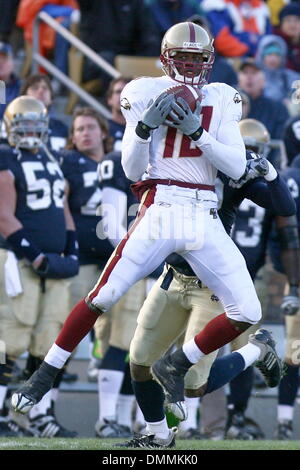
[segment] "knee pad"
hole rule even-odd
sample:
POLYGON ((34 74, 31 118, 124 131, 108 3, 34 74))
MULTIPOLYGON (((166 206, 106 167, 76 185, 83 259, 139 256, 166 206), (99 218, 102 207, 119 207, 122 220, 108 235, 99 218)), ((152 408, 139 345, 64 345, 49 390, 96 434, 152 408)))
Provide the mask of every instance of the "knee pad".
POLYGON ((234 306, 230 309, 226 311, 227 317, 238 322, 244 322, 249 323, 254 325, 260 321, 262 317, 262 311, 260 303, 258 299, 253 299, 246 304, 237 308, 237 306, 234 306))
POLYGON ((126 289, 124 290, 119 289, 117 284, 112 282, 108 282, 110 283, 104 285, 95 296, 91 296, 92 303, 96 305, 97 308, 103 312, 109 311, 112 307, 120 298, 124 293, 126 289))

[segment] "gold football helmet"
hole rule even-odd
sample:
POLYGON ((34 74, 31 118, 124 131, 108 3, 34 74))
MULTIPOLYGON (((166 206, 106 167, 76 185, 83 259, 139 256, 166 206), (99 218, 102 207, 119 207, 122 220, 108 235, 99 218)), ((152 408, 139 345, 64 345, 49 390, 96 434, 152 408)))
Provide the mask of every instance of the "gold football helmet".
POLYGON ((174 25, 166 32, 163 38, 161 48, 161 54, 160 58, 163 65, 163 69, 166 75, 170 76, 174 80, 178 82, 188 84, 194 86, 202 86, 207 83, 209 73, 212 67, 214 60, 214 55, 213 40, 203 27, 191 22, 183 22, 174 25), (201 54, 203 62, 177 60, 175 56, 179 52, 185 52, 201 54))
POLYGON ((6 108, 4 115, 4 121, 8 138, 9 145, 19 148, 32 149, 43 146, 47 142, 48 136, 48 127, 49 121, 47 109, 42 102, 32 97, 23 95, 13 100, 6 108))
POLYGON ((259 121, 255 119, 244 119, 239 122, 240 131, 246 147, 248 150, 252 150, 262 156, 266 157, 269 151, 269 146, 270 136, 268 131, 264 125, 259 121))

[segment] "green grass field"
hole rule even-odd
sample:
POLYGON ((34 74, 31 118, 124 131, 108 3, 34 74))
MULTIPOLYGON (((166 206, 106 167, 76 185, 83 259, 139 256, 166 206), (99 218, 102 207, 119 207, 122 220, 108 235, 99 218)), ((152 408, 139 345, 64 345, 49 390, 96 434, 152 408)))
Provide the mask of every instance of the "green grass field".
MULTIPOLYGON (((3 450, 101 450, 121 450, 116 445, 118 441, 114 439, 74 439, 63 439, 59 438, 49 439, 23 438, 16 439, 6 438, 0 439, 0 452, 3 450)), ((177 440, 175 451, 186 450, 275 450, 300 450, 300 441, 276 441, 272 440, 260 441, 222 441, 192 440, 188 441, 184 440, 177 440)), ((171 451, 173 449, 167 449, 171 451)))

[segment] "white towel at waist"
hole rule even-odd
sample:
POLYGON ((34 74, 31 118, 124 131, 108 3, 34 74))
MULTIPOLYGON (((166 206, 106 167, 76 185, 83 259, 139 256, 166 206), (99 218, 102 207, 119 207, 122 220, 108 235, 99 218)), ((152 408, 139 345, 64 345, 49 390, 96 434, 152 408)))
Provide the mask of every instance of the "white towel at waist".
POLYGON ((8 296, 11 297, 15 297, 22 294, 23 290, 20 278, 20 275, 18 265, 18 261, 15 255, 12 251, 7 251, 7 259, 4 266, 5 289, 8 296))

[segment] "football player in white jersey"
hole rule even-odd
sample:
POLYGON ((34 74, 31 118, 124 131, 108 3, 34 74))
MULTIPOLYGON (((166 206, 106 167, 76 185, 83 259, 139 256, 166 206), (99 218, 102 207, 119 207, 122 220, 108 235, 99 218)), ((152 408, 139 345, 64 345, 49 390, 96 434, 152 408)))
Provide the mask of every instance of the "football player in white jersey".
MULTIPOLYGON (((189 365, 231 341, 261 318, 261 307, 243 257, 226 232, 217 214, 217 197, 214 191, 214 182, 218 168, 233 179, 238 179, 244 174, 246 167, 245 147, 237 124, 241 115, 241 100, 236 90, 222 83, 206 85, 208 74, 213 64, 214 56, 213 41, 202 27, 189 22, 174 24, 163 37, 161 58, 166 76, 155 78, 141 78, 128 83, 122 93, 122 108, 126 122, 122 151, 122 163, 126 176, 136 182, 147 172, 145 181, 135 184, 135 190, 141 195, 141 203, 138 215, 129 232, 118 245, 107 264, 98 282, 88 295, 73 308, 60 334, 39 369, 12 397, 12 404, 15 410, 25 413, 46 393, 55 377, 76 346, 92 327, 99 316, 109 310, 132 285, 149 274, 172 252, 180 253, 191 266, 197 275, 219 298, 225 311, 210 321, 196 337, 184 345, 181 360, 189 365), (183 99, 175 102, 174 94, 165 94, 164 90, 179 83, 202 88, 202 106, 198 103, 194 113, 183 99)), ((170 431, 169 441, 173 440, 173 431, 170 431)), ((257 347, 257 357, 261 353, 257 347)))

